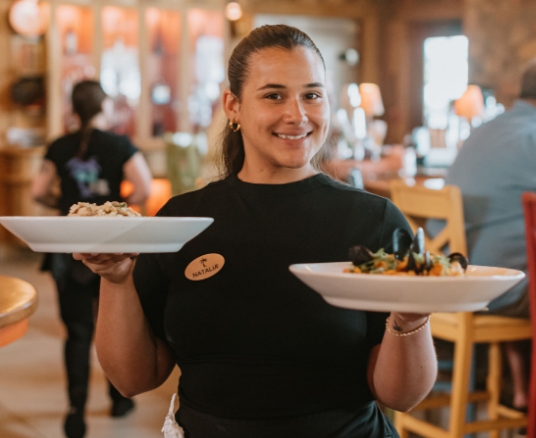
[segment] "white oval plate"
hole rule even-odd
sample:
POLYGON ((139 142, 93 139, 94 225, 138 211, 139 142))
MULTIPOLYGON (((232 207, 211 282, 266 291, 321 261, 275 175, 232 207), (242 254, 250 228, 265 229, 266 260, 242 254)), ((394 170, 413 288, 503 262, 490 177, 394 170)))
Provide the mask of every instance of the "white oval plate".
POLYGON ((290 271, 311 288, 323 296, 326 301, 335 306, 353 309, 389 312, 393 311, 421 313, 471 311, 483 310, 489 302, 501 295, 524 278, 525 274, 521 271, 510 269, 469 265, 465 277, 426 277, 420 276, 410 277, 344 273, 342 270, 351 266, 349 262, 337 263, 299 264, 289 266, 290 271))
POLYGON ((206 229, 213 222, 213 218, 187 217, 24 217, 9 216, 0 218, 0 223, 12 233, 26 243, 33 250, 37 252, 62 253, 156 253, 175 252, 181 249, 184 244, 206 229))

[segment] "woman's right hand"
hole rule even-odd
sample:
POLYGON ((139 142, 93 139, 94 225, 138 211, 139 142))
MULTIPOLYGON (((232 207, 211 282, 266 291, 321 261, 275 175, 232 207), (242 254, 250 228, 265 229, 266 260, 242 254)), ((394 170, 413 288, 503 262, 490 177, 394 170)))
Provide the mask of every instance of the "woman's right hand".
POLYGON ((76 260, 81 260, 93 272, 99 275, 104 279, 112 283, 120 284, 126 281, 132 273, 135 263, 135 259, 138 254, 134 253, 111 254, 105 253, 96 254, 80 253, 74 253, 72 257, 76 260))

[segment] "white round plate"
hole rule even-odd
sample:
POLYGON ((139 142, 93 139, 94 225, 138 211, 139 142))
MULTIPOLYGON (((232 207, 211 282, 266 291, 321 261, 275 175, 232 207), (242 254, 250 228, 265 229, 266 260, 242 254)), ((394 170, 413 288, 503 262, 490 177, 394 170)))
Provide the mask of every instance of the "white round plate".
POLYGON ((185 217, 14 217, 0 217, 0 223, 16 236, 28 244, 31 249, 37 252, 62 253, 156 253, 175 252, 181 249, 185 243, 203 231, 213 222, 213 218, 185 217))
POLYGON ((302 264, 290 265, 290 271, 311 288, 323 296, 326 301, 334 306, 353 309, 389 312, 393 311, 422 313, 441 312, 476 311, 484 309, 490 301, 501 295, 525 277, 522 271, 496 267, 468 266, 465 277, 428 277, 420 276, 410 277, 344 273, 342 270, 351 266, 349 262, 302 264))

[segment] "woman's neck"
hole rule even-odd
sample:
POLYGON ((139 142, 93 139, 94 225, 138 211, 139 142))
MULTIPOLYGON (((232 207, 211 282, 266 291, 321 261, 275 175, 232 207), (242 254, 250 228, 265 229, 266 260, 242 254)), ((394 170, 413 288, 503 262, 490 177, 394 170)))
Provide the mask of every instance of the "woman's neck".
POLYGON ((265 168, 248 165, 247 160, 237 175, 241 181, 256 184, 285 184, 300 181, 319 173, 310 163, 304 167, 295 169, 287 168, 265 168))
POLYGON ((89 122, 87 126, 90 128, 98 129, 103 131, 108 129, 108 123, 106 118, 104 114, 101 112, 93 117, 89 122))

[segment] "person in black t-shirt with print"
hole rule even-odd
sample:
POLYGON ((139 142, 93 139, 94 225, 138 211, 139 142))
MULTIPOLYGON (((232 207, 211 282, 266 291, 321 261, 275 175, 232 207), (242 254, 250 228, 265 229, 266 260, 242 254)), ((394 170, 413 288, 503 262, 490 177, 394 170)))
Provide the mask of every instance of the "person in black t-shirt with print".
MULTIPOLYGON (((143 203, 148 196, 151 176, 143 156, 126 137, 105 132, 107 121, 105 109, 109 100, 97 81, 82 81, 74 86, 72 94, 73 109, 80 119, 81 126, 78 132, 66 135, 56 140, 49 146, 40 172, 32 184, 32 195, 36 201, 60 210, 61 215, 68 215, 70 206, 79 202, 103 203, 107 201, 121 201, 120 184, 124 178, 133 182, 134 190, 127 202, 134 204, 143 203), (54 193, 53 186, 58 177, 60 181, 61 194, 58 198, 54 193)), ((48 254, 44 267, 50 269, 57 286, 61 317, 67 332, 64 354, 67 374, 70 409, 63 426, 67 438, 83 438, 86 429, 84 414, 88 391, 90 350, 94 329, 94 302, 98 296, 100 280, 99 276, 93 273, 82 263, 73 259, 70 254, 48 254)), ((108 391, 113 401, 112 416, 123 416, 134 408, 133 401, 121 395, 111 383, 108 391)))
POLYGON ((223 135, 222 178, 202 189, 172 198, 159 212, 160 216, 213 216, 214 224, 174 254, 73 255, 101 276, 101 303, 95 341, 103 369, 124 395, 130 396, 161 386, 177 364, 181 370, 179 390, 180 407, 175 417, 187 438, 306 438, 371 438, 398 437, 393 426, 376 405, 375 399, 396 410, 409 410, 425 397, 435 381, 437 366, 427 315, 357 311, 331 306, 287 270, 290 264, 345 261, 350 246, 360 244, 375 251, 382 247, 392 252, 392 232, 399 227, 412 231, 401 213, 390 201, 332 180, 317 170, 329 126, 329 104, 326 96, 324 59, 310 38, 296 28, 281 25, 256 28, 237 45, 229 61, 229 89, 223 93, 223 106, 229 122, 223 135))

